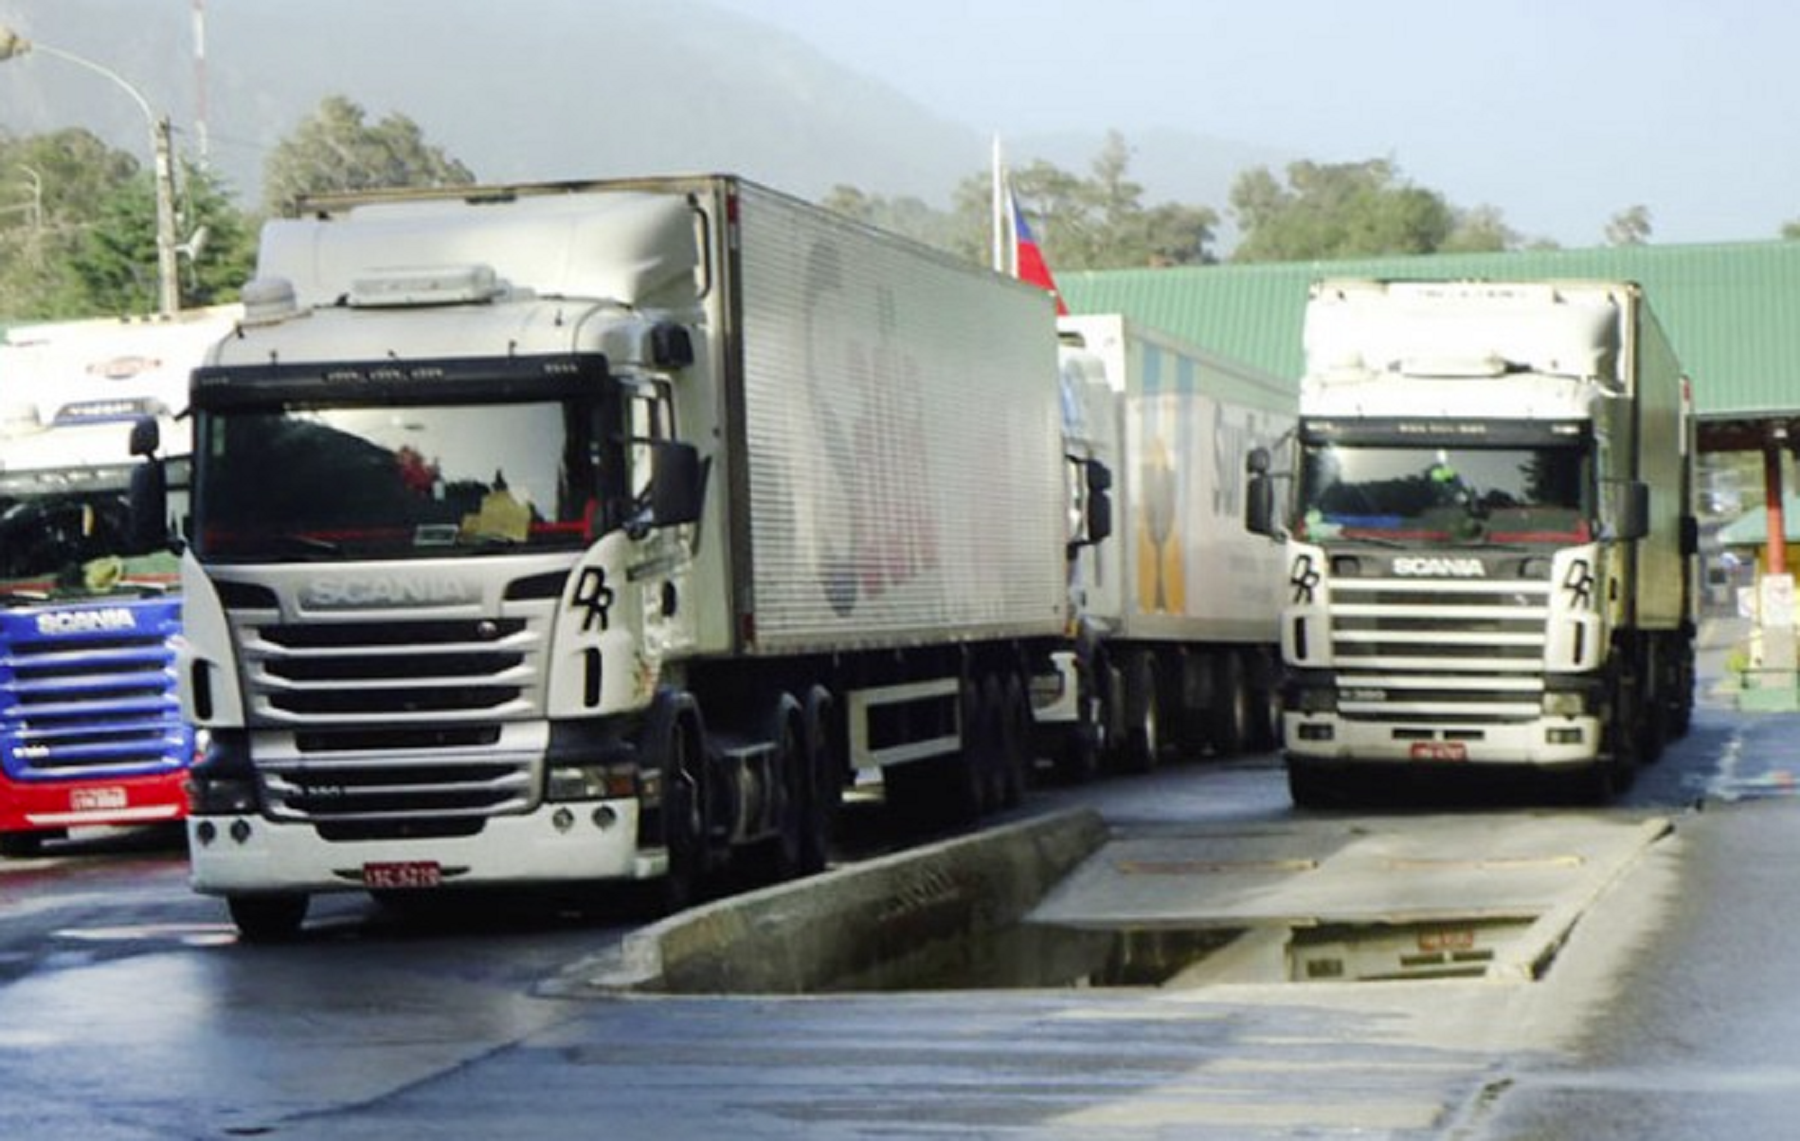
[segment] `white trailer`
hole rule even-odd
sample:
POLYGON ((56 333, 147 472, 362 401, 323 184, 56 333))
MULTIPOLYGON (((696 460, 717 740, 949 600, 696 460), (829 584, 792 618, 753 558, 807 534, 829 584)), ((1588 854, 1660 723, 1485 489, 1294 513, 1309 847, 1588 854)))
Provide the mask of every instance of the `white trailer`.
POLYGON ((1042 293, 730 176, 484 188, 319 202, 266 228, 244 324, 194 377, 195 513, 183 567, 189 610, 183 698, 212 743, 194 776, 192 883, 225 899, 247 937, 283 936, 302 923, 310 893, 660 878, 676 904, 738 856, 759 851, 778 875, 820 868, 841 793, 856 770, 881 770, 889 797, 908 811, 968 815, 1019 795, 1029 758, 1029 672, 1066 629, 1065 504, 1053 311, 1042 293))
POLYGON ((1271 746, 1279 709, 1280 553, 1243 527, 1244 459, 1253 448, 1277 448, 1293 427, 1298 385, 1110 313, 1060 318, 1066 447, 1071 462, 1072 520, 1081 524, 1089 461, 1109 470, 1117 534, 1111 541, 1071 545, 1070 585, 1075 637, 1036 681, 1033 705, 1046 751, 1079 780, 1107 762, 1138 770, 1153 766, 1170 744, 1223 756, 1271 746))
MULTIPOLYGON (((1308 308, 1297 461, 1286 509, 1278 509, 1266 474, 1252 491, 1253 528, 1286 538, 1284 648, 1290 674, 1285 730, 1291 790, 1299 804, 1370 790, 1422 768, 1512 766, 1563 774, 1603 797, 1689 725, 1693 702, 1697 529, 1693 511, 1693 417, 1689 383, 1639 286, 1607 281, 1465 282, 1330 280, 1316 284, 1308 308)), ((1276 469, 1265 455, 1253 465, 1262 474, 1276 469)))

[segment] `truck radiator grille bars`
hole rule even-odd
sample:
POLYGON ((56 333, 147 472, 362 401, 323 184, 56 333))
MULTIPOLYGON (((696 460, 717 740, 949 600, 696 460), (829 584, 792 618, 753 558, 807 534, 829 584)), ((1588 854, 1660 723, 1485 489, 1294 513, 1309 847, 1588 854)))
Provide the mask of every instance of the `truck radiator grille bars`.
MULTIPOLYGON (((43 637, 22 633, 24 624, 7 623, 0 641, 0 691, 7 695, 0 713, 0 748, 8 774, 17 779, 102 774, 122 775, 169 771, 187 764, 189 749, 174 688, 172 655, 155 609, 143 609, 129 616, 138 631, 85 638, 78 635, 43 637)), ((171 625, 175 620, 176 607, 171 601, 162 617, 171 625)))
POLYGON ((541 674, 536 652, 542 641, 521 619, 504 620, 378 622, 304 626, 274 625, 243 629, 252 690, 263 717, 284 722, 365 720, 378 724, 451 714, 479 716, 518 715, 530 710, 541 674))
POLYGON ((1339 578, 1333 581, 1330 614, 1332 655, 1338 667, 1338 711, 1348 719, 1402 719, 1416 724, 1493 723, 1531 720, 1541 713, 1550 585, 1547 579, 1492 581, 1367 579, 1339 578))
POLYGON ((276 819, 314 822, 331 838, 349 839, 420 826, 477 828, 487 816, 527 811, 536 806, 542 750, 507 743, 506 727, 543 710, 545 619, 406 620, 371 619, 307 625, 260 624, 241 610, 235 617, 245 654, 247 696, 258 725, 293 730, 285 744, 270 743, 258 762, 264 804, 276 819))

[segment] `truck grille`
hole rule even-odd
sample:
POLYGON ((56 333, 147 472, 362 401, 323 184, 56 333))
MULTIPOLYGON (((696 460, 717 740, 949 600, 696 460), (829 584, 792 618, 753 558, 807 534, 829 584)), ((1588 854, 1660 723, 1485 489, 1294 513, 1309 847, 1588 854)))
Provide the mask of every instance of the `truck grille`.
POLYGON ((292 725, 365 723, 391 725, 412 721, 523 716, 539 704, 542 638, 523 618, 502 620, 353 622, 311 625, 242 626, 249 685, 261 720, 292 725))
POLYGON ((264 802, 272 818, 317 822, 410 818, 480 817, 527 810, 535 804, 536 765, 529 761, 511 762, 503 758, 476 759, 435 758, 397 759, 392 753, 377 757, 334 756, 326 764, 265 762, 260 767, 264 802))
POLYGON ((1532 720, 1541 714, 1550 586, 1546 578, 1478 581, 1338 578, 1333 581, 1330 613, 1332 650, 1338 669, 1338 711, 1348 719, 1403 720, 1421 725, 1500 723, 1532 720))
MULTIPOLYGON (((103 632, 38 636, 31 611, 12 612, 0 626, 0 750, 8 773, 16 779, 139 775, 186 767, 192 758, 191 734, 181 721, 172 652, 167 639, 178 625, 179 603, 170 599, 150 604, 129 606, 136 624, 135 633, 103 632)), ((128 608, 114 604, 108 613, 128 608)))
POLYGON ((507 730, 542 714, 549 615, 543 616, 444 620, 352 619, 304 624, 259 623, 262 613, 245 608, 233 612, 243 654, 251 721, 266 736, 256 761, 265 810, 274 819, 314 823, 327 839, 474 831, 490 816, 534 809, 541 789, 542 742, 508 741, 507 730))

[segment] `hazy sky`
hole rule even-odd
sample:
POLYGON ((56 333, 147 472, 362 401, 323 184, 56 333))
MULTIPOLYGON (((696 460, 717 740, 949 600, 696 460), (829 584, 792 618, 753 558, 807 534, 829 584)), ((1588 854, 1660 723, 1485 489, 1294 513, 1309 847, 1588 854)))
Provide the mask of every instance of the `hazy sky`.
POLYGON ((882 80, 947 118, 1001 136, 1064 129, 1119 129, 1128 138, 1164 126, 1263 145, 1326 163, 1391 158, 1415 184, 1439 191, 1458 207, 1496 206, 1516 231, 1573 246, 1597 244, 1608 219, 1633 204, 1648 206, 1657 243, 1766 240, 1800 212, 1800 6, 1773 0, 898 0, 877 5, 831 0, 715 0, 790 30, 839 62, 882 80))

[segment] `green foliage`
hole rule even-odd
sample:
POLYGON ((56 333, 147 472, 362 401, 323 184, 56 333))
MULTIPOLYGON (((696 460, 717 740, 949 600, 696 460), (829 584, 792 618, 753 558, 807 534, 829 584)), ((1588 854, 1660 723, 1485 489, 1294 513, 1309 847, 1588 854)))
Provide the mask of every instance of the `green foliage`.
POLYGON ((472 171, 439 147, 426 144, 419 126, 403 114, 390 114, 371 126, 365 122, 365 109, 342 95, 332 95, 322 100, 317 111, 277 145, 264 166, 264 211, 271 216, 291 213, 298 199, 314 194, 399 187, 430 187, 473 184, 472 171))
MULTIPOLYGON (((96 219, 69 255, 68 265, 80 283, 81 313, 136 313, 153 311, 157 305, 157 258, 154 186, 149 176, 135 176, 114 188, 98 205, 96 219)), ((240 287, 250 274, 255 256, 253 227, 231 201, 215 175, 189 166, 178 181, 176 199, 177 261, 181 303, 185 308, 234 301, 240 287)))
MULTIPOLYGON (((1219 218, 1211 208, 1168 203, 1146 208, 1142 203, 1143 187, 1128 177, 1129 150, 1122 136, 1113 131, 1091 165, 1091 176, 1085 179, 1042 160, 1010 173, 1012 192, 1029 214, 1033 231, 1053 271, 1206 264, 1215 260, 1210 249, 1219 218)), ((992 180, 989 171, 970 174, 954 188, 951 210, 939 211, 913 198, 890 200, 845 185, 834 188, 821 204, 859 220, 916 239, 982 265, 992 261, 992 180)))
POLYGON ((1320 164, 1304 161, 1289 164, 1285 186, 1263 166, 1243 173, 1232 187, 1231 202, 1245 236, 1234 255, 1235 262, 1280 261, 1428 254, 1444 248, 1456 228, 1456 214, 1441 195, 1403 182, 1391 162, 1377 159, 1358 163, 1320 164))
POLYGON ((1616 214, 1609 220, 1604 232, 1606 244, 1610 246, 1646 245, 1653 230, 1649 207, 1640 204, 1632 206, 1616 214))
POLYGON ((89 315, 93 310, 71 261, 100 213, 101 203, 140 173, 139 163, 129 154, 111 149, 86 130, 71 129, 21 139, 0 134, 0 315, 16 319, 48 319, 89 315))

